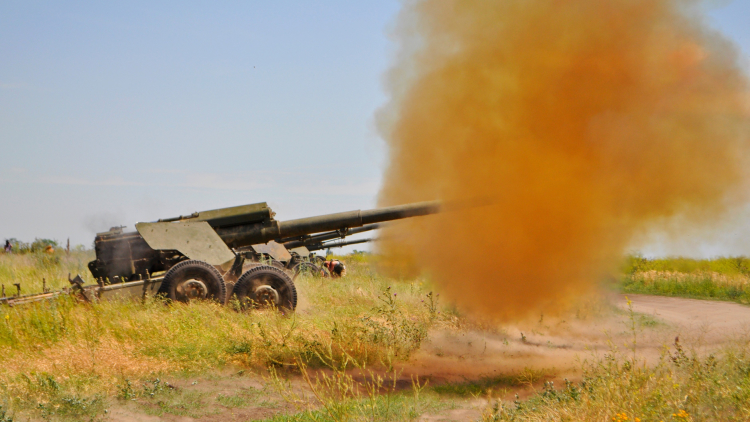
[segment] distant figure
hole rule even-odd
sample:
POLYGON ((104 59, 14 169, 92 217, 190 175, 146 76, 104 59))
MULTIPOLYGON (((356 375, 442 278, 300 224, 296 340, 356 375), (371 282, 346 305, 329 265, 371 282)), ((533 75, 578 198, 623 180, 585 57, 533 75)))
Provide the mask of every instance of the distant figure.
POLYGON ((7 253, 11 253, 12 251, 12 247, 13 247, 9 240, 6 240, 5 246, 4 247, 4 251, 7 253))
POLYGON ((327 268, 330 273, 332 277, 344 277, 346 274, 346 269, 344 263, 340 261, 336 260, 331 260, 329 261, 325 261, 324 264, 325 268, 327 268))
POLYGON ((51 245, 47 245, 44 249, 44 252, 48 254, 52 254, 56 251, 55 250, 51 245))

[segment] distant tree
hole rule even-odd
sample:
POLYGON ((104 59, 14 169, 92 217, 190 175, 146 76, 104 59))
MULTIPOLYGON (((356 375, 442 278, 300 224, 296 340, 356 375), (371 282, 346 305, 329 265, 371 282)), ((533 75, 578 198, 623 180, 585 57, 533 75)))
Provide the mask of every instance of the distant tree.
POLYGON ((57 248, 60 246, 56 240, 39 238, 35 238, 30 247, 31 251, 34 252, 43 251, 47 246, 51 246, 53 248, 57 248))

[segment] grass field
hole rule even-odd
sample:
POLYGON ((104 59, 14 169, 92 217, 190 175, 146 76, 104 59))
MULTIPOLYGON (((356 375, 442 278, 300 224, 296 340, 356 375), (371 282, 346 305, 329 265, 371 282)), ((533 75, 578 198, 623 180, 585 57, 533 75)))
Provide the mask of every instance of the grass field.
POLYGON ((626 262, 621 280, 621 290, 626 293, 636 293, 704 299, 726 300, 746 304, 750 303, 750 260, 743 257, 719 258, 708 260, 702 260, 683 258, 648 259, 631 255, 626 262))
MULTIPOLYGON (((378 276, 364 263, 352 262, 347 279, 340 280, 297 279, 298 290, 306 292, 297 312, 287 315, 271 310, 247 314, 210 303, 168 306, 156 299, 145 302, 108 302, 82 305, 69 298, 12 308, 0 308, 0 399, 5 409, 60 416, 95 415, 105 410, 107 401, 118 396, 139 396, 152 394, 148 383, 166 374, 197 375, 230 366, 263 373, 272 367, 277 374, 300 372, 299 368, 339 370, 351 367, 389 369, 394 362, 406 360, 420 345, 431 327, 450 324, 455 317, 450 310, 439 306, 437 299, 422 280, 397 281, 378 276)), ((46 278, 48 288, 59 288, 69 272, 84 274, 87 253, 53 254, 0 255, 0 279, 9 285, 20 281, 24 293, 42 291, 41 279, 46 278)))
MULTIPOLYGON (((395 280, 376 274, 370 267, 365 256, 350 260, 347 279, 297 279, 298 290, 304 293, 296 313, 285 315, 272 311, 246 313, 208 303, 169 306, 160 301, 81 304, 70 298, 0 310, 0 420, 107 420, 113 410, 132 409, 154 416, 212 418, 220 411, 247 416, 233 420, 312 421, 390 421, 417 420, 421 415, 470 407, 479 409, 474 419, 531 421, 552 420, 653 421, 750 420, 750 358, 742 348, 728 349, 710 356, 699 355, 676 344, 664 350, 657 364, 646 365, 627 349, 613 348, 602 357, 592 356, 580 363, 581 380, 553 385, 544 372, 522 371, 437 385, 399 371, 398 364, 409 361, 433 330, 463 331, 482 328, 441 300, 426 279, 395 280), (514 400, 503 394, 520 385, 538 391, 527 398, 514 400)), ((85 267, 90 251, 51 254, 0 255, 0 282, 7 285, 20 281, 25 292, 42 291, 41 277, 51 289, 61 287, 69 272, 88 276, 85 267)), ((726 274, 729 285, 742 286, 743 266, 732 266, 733 261, 676 263, 641 261, 629 266, 622 286, 631 290, 642 276, 644 286, 665 286, 665 282, 644 274, 726 274)), ((630 314, 634 338, 643 318, 630 314)), ((686 280, 671 276, 673 284, 686 280)), ((718 277, 711 285, 723 283, 718 277)))

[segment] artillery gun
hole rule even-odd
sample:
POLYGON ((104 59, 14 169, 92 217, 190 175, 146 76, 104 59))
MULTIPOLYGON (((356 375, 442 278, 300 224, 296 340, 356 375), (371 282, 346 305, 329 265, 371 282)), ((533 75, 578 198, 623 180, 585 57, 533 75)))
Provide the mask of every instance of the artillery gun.
POLYGON ((87 265, 99 284, 99 293, 119 289, 117 285, 137 288, 142 285, 143 292, 156 290, 174 301, 187 302, 194 299, 207 299, 225 303, 228 299, 226 283, 233 283, 231 295, 237 298, 242 306, 255 306, 272 303, 279 307, 296 308, 297 295, 293 280, 280 268, 268 265, 258 265, 246 270, 245 260, 256 261, 267 256, 291 262, 292 256, 282 242, 288 243, 319 237, 311 236, 318 233, 328 236, 342 237, 359 229, 373 230, 376 223, 436 213, 440 207, 438 202, 425 202, 377 209, 352 211, 284 221, 275 220, 275 214, 266 203, 260 203, 206 211, 145 223, 136 223, 136 232, 126 232, 121 228, 114 228, 107 232, 97 234, 95 241, 96 259, 87 265))

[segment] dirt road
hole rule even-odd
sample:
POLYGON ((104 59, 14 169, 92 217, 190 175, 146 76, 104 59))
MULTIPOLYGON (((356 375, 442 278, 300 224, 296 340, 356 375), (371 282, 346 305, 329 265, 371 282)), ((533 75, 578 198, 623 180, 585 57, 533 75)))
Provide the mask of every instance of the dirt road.
POLYGON ((644 359, 656 359, 664 348, 671 346, 678 336, 682 346, 702 351, 712 350, 735 344, 747 345, 750 338, 750 307, 726 302, 639 295, 628 295, 632 305, 632 316, 625 295, 611 297, 609 304, 600 307, 594 306, 564 317, 554 318, 540 317, 539 321, 502 325, 496 330, 458 330, 446 329, 432 332, 427 343, 404 369, 445 381, 453 381, 521 371, 525 368, 552 370, 561 376, 575 377, 581 361, 614 352, 632 353, 634 338, 637 352, 644 359))
MULTIPOLYGON (((746 341, 750 336, 750 307, 734 303, 715 301, 641 295, 628 295, 634 311, 642 314, 651 316, 669 325, 668 331, 680 336, 681 341, 693 343, 694 346, 705 347, 713 347, 740 341, 746 341)), ((623 295, 618 305, 622 309, 626 309, 627 305, 623 295)))

